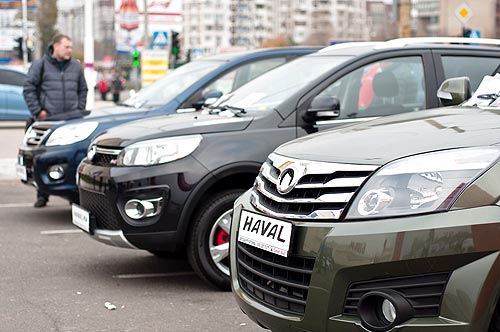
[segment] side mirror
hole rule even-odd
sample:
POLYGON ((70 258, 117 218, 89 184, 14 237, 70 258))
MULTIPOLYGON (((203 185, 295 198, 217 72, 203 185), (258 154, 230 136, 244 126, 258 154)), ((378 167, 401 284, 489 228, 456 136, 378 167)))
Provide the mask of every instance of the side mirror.
POLYGON ((203 94, 201 99, 193 104, 192 106, 197 109, 201 109, 204 105, 208 105, 213 103, 224 94, 220 91, 212 90, 203 94))
POLYGON ((132 98, 136 96, 137 92, 136 93, 135 89, 130 89, 129 92, 128 91, 130 97, 132 98))
POLYGON ((333 97, 325 96, 316 96, 312 101, 310 106, 307 110, 305 116, 305 121, 330 120, 336 118, 340 115, 340 102, 337 98, 333 97))
POLYGON ((470 79, 467 77, 457 77, 445 80, 441 85, 437 92, 437 96, 440 100, 443 106, 450 106, 457 105, 469 99, 472 95, 471 90, 470 79))

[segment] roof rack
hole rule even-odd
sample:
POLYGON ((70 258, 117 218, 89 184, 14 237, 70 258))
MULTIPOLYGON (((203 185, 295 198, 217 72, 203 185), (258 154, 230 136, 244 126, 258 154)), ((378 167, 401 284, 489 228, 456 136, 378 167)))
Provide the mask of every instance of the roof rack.
POLYGON ((343 42, 328 46, 325 47, 319 50, 318 53, 327 52, 333 50, 337 50, 346 49, 350 48, 354 46, 360 47, 371 46, 375 46, 383 43, 385 42, 375 41, 366 42, 362 41, 351 41, 347 42, 343 42))
POLYGON ((478 45, 487 45, 500 46, 500 39, 478 38, 452 37, 415 37, 413 38, 402 38, 394 39, 386 41, 375 47, 376 49, 380 49, 396 47, 404 47, 409 45, 420 44, 455 44, 478 45))

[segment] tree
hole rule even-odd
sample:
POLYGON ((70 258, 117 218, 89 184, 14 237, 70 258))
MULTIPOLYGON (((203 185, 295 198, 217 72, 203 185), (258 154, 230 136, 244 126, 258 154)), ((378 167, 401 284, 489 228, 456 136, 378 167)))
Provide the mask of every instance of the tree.
POLYGON ((274 47, 280 47, 291 46, 296 45, 291 38, 287 38, 286 36, 282 35, 279 36, 274 38, 268 39, 263 41, 261 47, 265 48, 274 47))
POLYGON ((57 32, 55 28, 58 13, 57 6, 57 0, 44 0, 38 2, 39 6, 37 11, 37 15, 38 31, 40 35, 40 54, 44 54, 46 49, 57 32))

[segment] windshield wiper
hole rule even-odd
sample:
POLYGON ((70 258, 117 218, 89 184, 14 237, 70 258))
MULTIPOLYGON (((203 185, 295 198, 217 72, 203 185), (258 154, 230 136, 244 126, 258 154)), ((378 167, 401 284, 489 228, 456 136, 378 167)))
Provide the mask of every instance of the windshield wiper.
POLYGON ((240 114, 244 114, 247 113, 245 109, 239 107, 227 105, 214 106, 210 105, 211 106, 206 107, 210 109, 209 114, 214 114, 214 113, 218 114, 224 111, 230 111, 233 115, 234 116, 240 116, 240 114))
POLYGON ((482 94, 477 96, 478 99, 482 99, 491 100, 491 103, 499 98, 500 98, 500 92, 496 92, 498 93, 482 94))

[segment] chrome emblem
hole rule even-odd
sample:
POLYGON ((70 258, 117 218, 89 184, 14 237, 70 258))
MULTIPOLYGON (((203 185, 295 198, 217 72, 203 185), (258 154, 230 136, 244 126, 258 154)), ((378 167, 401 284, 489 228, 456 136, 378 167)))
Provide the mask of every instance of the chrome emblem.
POLYGON ((278 178, 277 189, 278 192, 283 195, 288 193, 294 189, 297 184, 300 177, 300 176, 297 171, 293 168, 288 168, 281 172, 278 178))
POLYGON ((89 161, 93 161, 92 160, 94 157, 97 151, 97 148, 95 144, 93 146, 92 144, 87 153, 87 157, 89 161))

